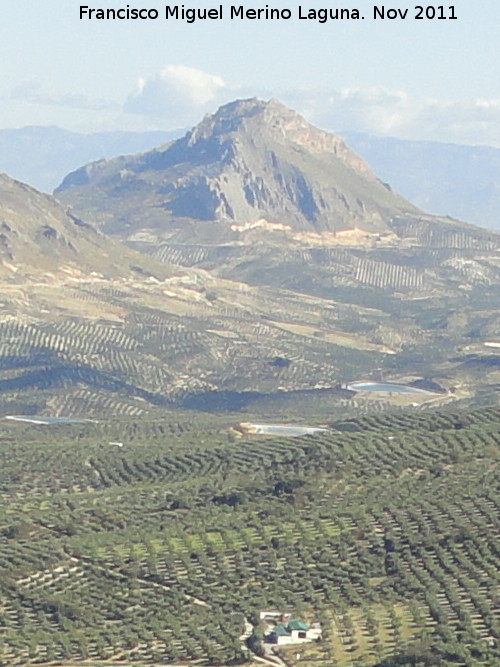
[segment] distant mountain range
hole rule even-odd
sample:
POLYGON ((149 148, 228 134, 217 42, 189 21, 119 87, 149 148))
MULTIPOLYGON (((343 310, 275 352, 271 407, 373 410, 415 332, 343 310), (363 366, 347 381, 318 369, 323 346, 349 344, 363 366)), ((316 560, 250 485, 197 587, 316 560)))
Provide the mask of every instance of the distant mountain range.
POLYGON ((12 177, 29 184, 41 191, 51 193, 67 173, 88 162, 103 158, 108 158, 127 153, 137 153, 166 142, 179 135, 179 132, 104 132, 89 134, 78 133, 55 127, 44 127, 33 126, 17 129, 0 129, 0 170, 12 177))
POLYGON ((391 138, 383 138, 355 132, 343 132, 342 136, 350 147, 364 157, 379 176, 412 202, 428 212, 441 215, 449 215, 491 229, 500 229, 500 149, 484 146, 468 146, 433 142, 409 141, 391 138))

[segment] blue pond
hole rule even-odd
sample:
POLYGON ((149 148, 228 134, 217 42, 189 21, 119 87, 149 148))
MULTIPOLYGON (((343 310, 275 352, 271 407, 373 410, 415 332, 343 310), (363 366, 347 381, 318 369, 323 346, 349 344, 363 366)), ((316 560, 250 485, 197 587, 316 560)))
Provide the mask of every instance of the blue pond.
POLYGON ((347 389, 354 391, 377 392, 395 393, 418 394, 422 394, 433 395, 435 392, 407 385, 392 383, 364 382, 354 382, 347 385, 347 389))
POLYGON ((85 419, 78 419, 59 417, 61 418, 53 417, 45 417, 34 415, 9 415, 4 418, 11 421, 42 425, 64 424, 73 423, 84 423, 90 421, 85 419))

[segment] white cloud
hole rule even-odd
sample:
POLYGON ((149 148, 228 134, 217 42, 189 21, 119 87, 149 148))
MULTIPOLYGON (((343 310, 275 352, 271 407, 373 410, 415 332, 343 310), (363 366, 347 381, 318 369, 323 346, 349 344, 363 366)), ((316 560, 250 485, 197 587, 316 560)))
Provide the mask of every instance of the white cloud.
POLYGON ((232 99, 238 95, 238 91, 228 86, 221 77, 210 74, 201 70, 181 65, 167 65, 152 78, 139 78, 136 91, 125 101, 124 111, 131 113, 167 119, 172 126, 179 125, 184 126, 198 121, 203 113, 214 110, 221 104, 232 99))
POLYGON ((304 115, 312 123, 332 131, 352 130, 397 138, 475 144, 479 143, 500 146, 500 99, 485 99, 458 101, 414 97, 406 91, 379 87, 284 91, 280 94, 260 89, 246 89, 228 84, 221 77, 187 66, 169 64, 152 77, 139 79, 135 93, 129 96, 123 108, 127 114, 141 116, 169 128, 186 127, 198 122, 205 113, 215 111, 219 105, 237 98, 257 95, 266 99, 274 95, 304 115))
POLYGON ((220 105, 235 99, 256 96, 266 99, 277 97, 304 116, 312 123, 333 132, 352 130, 405 139, 488 145, 500 147, 500 99, 450 100, 417 97, 404 90, 395 90, 382 87, 351 88, 314 90, 302 89, 282 91, 236 86, 226 82, 219 76, 183 65, 168 64, 156 74, 139 79, 135 90, 122 104, 78 94, 45 92, 35 81, 20 82, 12 91, 9 98, 2 98, 0 126, 19 126, 23 124, 58 124, 69 129, 92 131, 116 129, 131 130, 187 128, 200 121, 205 113, 214 112, 220 105))
POLYGON ((405 91, 397 91, 377 87, 361 89, 354 88, 335 91, 295 91, 283 94, 283 99, 308 118, 311 122, 333 131, 353 130, 407 139, 500 146, 500 99, 483 99, 463 101, 442 100, 427 98, 415 98, 405 91))
POLYGON ((75 109, 98 111, 116 110, 117 105, 101 98, 91 98, 85 95, 77 93, 56 94, 44 92, 38 83, 31 81, 25 81, 16 86, 11 92, 10 97, 11 100, 24 102, 44 106, 48 106, 65 107, 75 109))

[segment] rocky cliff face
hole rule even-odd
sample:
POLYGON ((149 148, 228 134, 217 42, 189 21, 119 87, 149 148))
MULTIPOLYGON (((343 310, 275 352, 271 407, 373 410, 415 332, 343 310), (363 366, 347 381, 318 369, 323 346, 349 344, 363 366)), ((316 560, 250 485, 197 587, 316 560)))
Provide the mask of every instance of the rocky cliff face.
POLYGON ((109 232, 129 239, 140 230, 150 229, 160 237, 196 237, 200 240, 224 241, 237 240, 241 227, 263 221, 284 226, 296 232, 335 232, 357 228, 372 232, 388 232, 388 219, 396 215, 415 213, 416 209, 376 178, 367 165, 336 136, 313 127, 300 116, 275 100, 268 102, 251 99, 227 104, 205 119, 183 138, 167 146, 138 156, 94 163, 70 174, 56 191, 57 197, 74 208, 75 212, 109 232))

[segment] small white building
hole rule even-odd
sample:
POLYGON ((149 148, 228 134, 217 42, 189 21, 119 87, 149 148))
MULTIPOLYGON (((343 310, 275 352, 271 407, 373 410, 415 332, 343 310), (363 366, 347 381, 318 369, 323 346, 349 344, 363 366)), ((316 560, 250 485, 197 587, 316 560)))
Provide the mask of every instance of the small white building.
POLYGON ((308 625, 299 620, 294 620, 285 625, 276 625, 270 634, 266 637, 266 641, 277 645, 294 644, 316 641, 321 638, 321 628, 319 624, 308 625))

